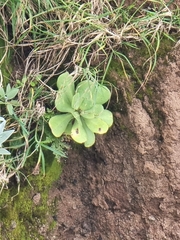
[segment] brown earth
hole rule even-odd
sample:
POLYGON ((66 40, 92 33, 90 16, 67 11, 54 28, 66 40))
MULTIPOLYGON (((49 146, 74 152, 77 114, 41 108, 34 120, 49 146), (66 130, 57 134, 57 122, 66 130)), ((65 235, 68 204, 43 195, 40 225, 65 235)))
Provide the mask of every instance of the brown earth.
POLYGON ((148 83, 151 88, 151 95, 144 94, 141 100, 134 98, 131 104, 127 104, 127 112, 121 112, 121 106, 119 106, 119 111, 113 113, 115 122, 113 126, 106 135, 98 137, 95 146, 89 149, 79 148, 70 149, 69 156, 64 165, 64 170, 60 180, 50 193, 50 201, 56 199, 57 211, 54 218, 57 223, 56 228, 47 237, 47 239, 64 240, 176 240, 180 239, 180 46, 177 46, 173 51, 164 58, 159 60, 155 71, 148 83))

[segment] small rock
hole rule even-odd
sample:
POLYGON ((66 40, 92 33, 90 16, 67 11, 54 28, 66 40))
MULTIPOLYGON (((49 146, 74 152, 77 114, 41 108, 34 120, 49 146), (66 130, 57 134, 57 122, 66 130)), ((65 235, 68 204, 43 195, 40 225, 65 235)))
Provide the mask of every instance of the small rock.
POLYGON ((75 211, 77 208, 75 204, 74 203, 72 207, 75 211))
POLYGON ((41 198, 41 194, 40 193, 36 193, 33 197, 32 199, 35 205, 38 205, 40 202, 41 198))
POLYGON ((147 218, 151 221, 155 221, 156 220, 154 216, 151 215, 147 218))

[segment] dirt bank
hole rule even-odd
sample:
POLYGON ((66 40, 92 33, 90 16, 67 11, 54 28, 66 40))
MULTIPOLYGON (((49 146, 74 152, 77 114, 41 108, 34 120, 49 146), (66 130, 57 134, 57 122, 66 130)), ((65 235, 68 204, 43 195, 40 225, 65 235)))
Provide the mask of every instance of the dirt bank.
POLYGON ((118 112, 114 112, 115 119, 115 123, 107 135, 98 137, 96 144, 92 149, 72 149, 65 164, 63 173, 58 183, 50 193, 50 198, 57 198, 57 210, 55 218, 57 223, 56 228, 47 239, 76 240, 133 240, 161 240, 163 239, 172 240, 180 239, 180 127, 180 48, 178 45, 173 51, 164 58, 159 60, 155 71, 148 84, 151 89, 151 96, 144 94, 142 100, 134 98, 131 104, 128 104, 126 113, 121 113, 121 105, 118 112))

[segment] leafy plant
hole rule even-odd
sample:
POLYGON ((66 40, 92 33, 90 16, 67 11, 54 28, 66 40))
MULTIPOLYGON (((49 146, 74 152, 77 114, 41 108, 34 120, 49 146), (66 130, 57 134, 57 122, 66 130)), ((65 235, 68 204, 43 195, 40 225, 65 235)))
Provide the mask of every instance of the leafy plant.
POLYGON ((97 81, 86 80, 79 83, 75 90, 75 85, 72 77, 67 71, 58 77, 57 84, 58 90, 55 102, 56 109, 63 114, 54 116, 50 119, 49 124, 50 127, 54 136, 59 137, 64 133, 71 136, 73 140, 79 143, 84 143, 85 147, 91 147, 95 142, 95 133, 100 134, 106 133, 113 122, 113 117, 111 112, 103 108, 103 104, 107 102, 110 98, 111 94, 108 88, 101 84, 97 83, 97 81))
POLYGON ((4 131, 5 126, 6 122, 4 118, 2 117, 0 117, 0 155, 10 155, 10 152, 8 151, 4 148, 2 148, 2 144, 13 134, 14 130, 8 130, 4 131))
POLYGON ((3 87, 0 87, 0 100, 3 100, 1 101, 0 102, 0 104, 5 104, 7 107, 8 113, 11 115, 13 115, 14 111, 13 110, 13 106, 18 106, 19 104, 17 100, 13 100, 13 99, 18 93, 19 89, 17 88, 12 87, 12 89, 9 83, 6 88, 6 90, 5 92, 3 87))

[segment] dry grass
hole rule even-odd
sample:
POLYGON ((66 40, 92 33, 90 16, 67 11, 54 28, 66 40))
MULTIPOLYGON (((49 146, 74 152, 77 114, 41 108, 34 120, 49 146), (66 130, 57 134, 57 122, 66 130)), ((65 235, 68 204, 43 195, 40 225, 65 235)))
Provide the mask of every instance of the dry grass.
MULTIPOLYGON (((113 55, 119 57, 118 53, 124 46, 131 47, 137 47, 136 43, 140 42, 145 45, 149 50, 149 57, 147 60, 149 67, 148 75, 151 71, 153 67, 153 61, 158 50, 160 40, 165 34, 168 35, 170 30, 176 27, 173 23, 173 13, 167 6, 164 1, 145 1, 142 6, 137 8, 130 6, 125 8, 122 3, 124 1, 110 1, 103 0, 95 1, 40 1, 33 1, 19 1, 19 5, 15 6, 8 0, 5 5, 8 10, 7 16, 3 16, 7 22, 11 21, 13 36, 11 41, 6 42, 8 46, 18 50, 17 52, 20 56, 24 65, 24 71, 25 75, 33 75, 42 74, 46 78, 46 82, 53 76, 58 74, 66 69, 74 69, 77 67, 92 67, 97 66, 105 69, 109 60, 109 56, 113 51, 113 55), (145 8, 146 2, 157 4, 156 10, 151 11, 145 8)), ((5 13, 5 10, 0 11, 5 13)))

